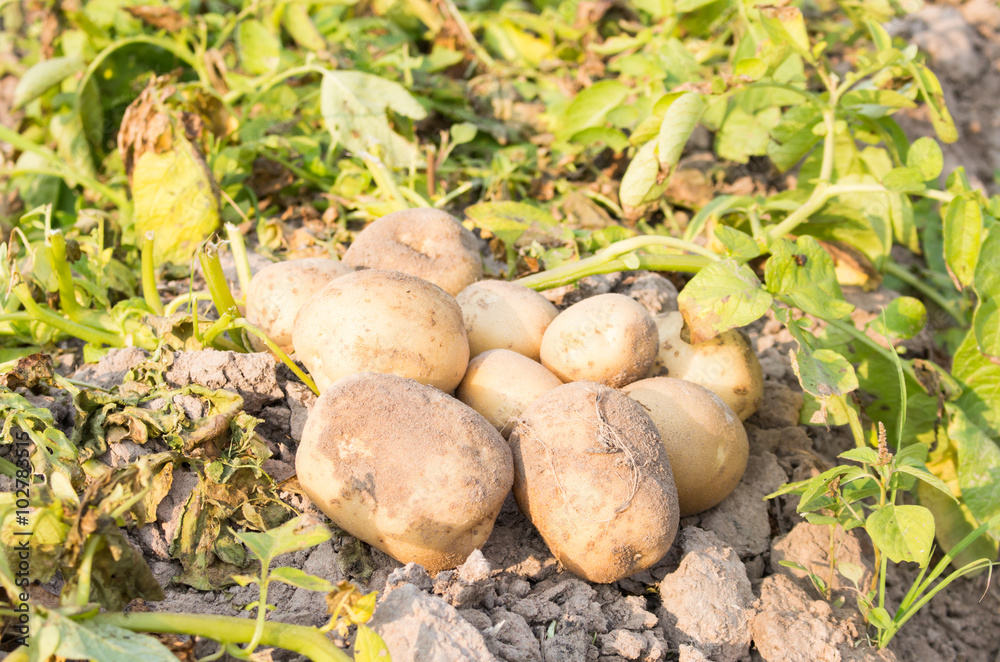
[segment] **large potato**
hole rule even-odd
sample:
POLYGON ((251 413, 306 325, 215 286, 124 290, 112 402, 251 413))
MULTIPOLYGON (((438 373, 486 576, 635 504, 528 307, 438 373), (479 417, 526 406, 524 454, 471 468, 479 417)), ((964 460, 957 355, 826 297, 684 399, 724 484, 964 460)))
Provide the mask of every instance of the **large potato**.
MULTIPOLYGON (((325 258, 307 258, 270 264, 253 275, 246 294, 246 320, 261 330, 271 340, 287 353, 292 352, 292 329, 297 312, 314 294, 335 278, 353 272, 352 268, 336 260, 325 258)), ((266 351, 266 345, 255 336, 251 336, 251 342, 256 351, 266 351)))
POLYGON ((591 582, 610 583, 656 564, 671 546, 679 525, 677 497, 669 460, 652 421, 639 405, 611 387, 591 382, 575 382, 551 390, 524 410, 509 439, 514 458, 514 494, 520 508, 537 528, 551 551, 566 568, 591 582))
POLYGON ((624 387, 623 392, 643 406, 658 429, 672 467, 682 517, 699 513, 718 504, 735 489, 742 477, 748 463, 749 445, 745 429, 736 414, 714 393, 703 387, 688 381, 666 377, 656 377, 638 381, 624 387))
POLYGON ((730 329, 709 340, 694 344, 687 342, 683 330, 684 321, 681 312, 673 312, 655 317, 659 340, 658 354, 647 376, 667 376, 686 380, 701 385, 717 395, 743 420, 755 413, 763 401, 763 373, 758 359, 747 336, 739 329, 730 329))
POLYGON ((536 361, 540 359, 540 348, 545 330, 558 314, 556 307, 542 295, 522 285, 505 281, 487 280, 471 284, 455 297, 462 309, 470 348, 470 356, 474 357, 488 350, 503 349, 514 351, 536 361))
POLYGON ((450 393, 461 381, 468 363, 468 346, 460 308, 454 298, 435 285, 416 277, 398 272, 372 269, 359 271, 336 279, 314 295, 298 312, 293 331, 293 343, 297 357, 304 363, 321 391, 337 379, 357 372, 377 372, 407 377, 450 393))
POLYGON ((518 353, 504 349, 495 349, 484 352, 470 361, 466 374, 456 390, 456 397, 481 414, 502 433, 510 429, 510 424, 530 404, 545 393, 561 385, 561 381, 542 365, 518 353))
POLYGON ((297 478, 307 496, 340 527, 403 563, 416 562, 432 572, 457 566, 486 541, 513 480, 511 451, 501 436, 482 416, 448 395, 409 379, 365 372, 342 379, 328 388, 317 400, 306 423, 296 455, 297 478))
POLYGON ((543 337, 540 354, 542 364, 563 381, 593 381, 617 388, 645 376, 657 352, 657 332, 655 323, 644 307, 632 299, 621 294, 603 294, 586 299, 571 306, 557 316, 547 328, 543 337))
POLYGON ((437 209, 417 208, 394 212, 374 221, 359 233, 344 255, 343 260, 348 266, 395 270, 422 278, 435 284, 454 296, 470 284, 482 277, 482 261, 475 236, 448 213, 437 209))

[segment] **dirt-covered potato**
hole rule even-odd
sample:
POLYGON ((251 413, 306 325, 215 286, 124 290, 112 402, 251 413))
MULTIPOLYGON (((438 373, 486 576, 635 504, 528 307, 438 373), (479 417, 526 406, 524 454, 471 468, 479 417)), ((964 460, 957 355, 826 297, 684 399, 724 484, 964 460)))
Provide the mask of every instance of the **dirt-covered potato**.
POLYGON ((747 466, 749 451, 748 439, 744 427, 734 412, 713 392, 692 382, 668 377, 656 377, 638 381, 623 387, 623 392, 643 406, 658 429, 665 449, 670 459, 682 517, 699 513, 718 504, 736 488, 747 466))
POLYGON ((539 361, 542 338, 547 327, 558 314, 556 307, 542 295, 522 285, 506 281, 488 280, 471 284, 459 293, 456 298, 462 310, 470 346, 470 356, 474 357, 483 352, 494 349, 505 349, 514 351, 536 361, 539 361))
POLYGON ((410 274, 434 283, 453 296, 482 277, 482 261, 475 236, 448 213, 437 209, 416 208, 393 212, 371 223, 359 233, 344 255, 343 262, 349 266, 394 270, 410 274))
POLYGON ((678 504, 670 462, 654 425, 641 406, 618 391, 594 382, 578 382, 554 388, 524 410, 509 439, 514 458, 514 495, 521 510, 532 521, 557 559, 572 572, 592 582, 610 583, 650 567, 661 559, 672 543, 678 529, 678 504))
MULTIPOLYGON (((304 303, 333 279, 351 273, 353 269, 336 260, 324 258, 307 258, 270 264, 259 271, 251 279, 246 296, 246 320, 264 332, 266 336, 287 353, 292 351, 292 330, 296 314, 304 303)), ((251 336, 251 343, 256 351, 266 351, 266 345, 255 336, 251 336)))
POLYGON ((363 373, 337 381, 318 398, 307 420, 296 455, 296 472, 304 493, 341 528, 404 563, 417 562, 432 572, 457 566, 486 541, 513 480, 512 455, 504 439, 481 415, 443 392, 410 380, 390 375, 363 373))
POLYGON ((648 376, 667 376, 686 380, 703 386, 718 395, 743 421, 757 411, 763 401, 763 373, 758 359, 747 336, 739 329, 731 329, 709 340, 694 344, 688 343, 683 332, 684 321, 681 312, 671 312, 654 318, 658 330, 659 346, 658 353, 648 376))
POLYGON ((394 271, 369 269, 355 272, 334 280, 316 294, 298 311, 293 331, 293 344, 297 356, 305 365, 321 391, 339 378, 358 372, 374 372, 400 375, 451 393, 462 379, 468 363, 468 345, 460 308, 453 297, 435 285, 414 276, 394 271))
POLYGON ((651 366, 657 350, 657 333, 654 321, 644 307, 632 299, 621 294, 603 294, 586 299, 571 306, 558 315, 547 328, 543 337, 540 355, 542 364, 563 381, 593 381, 617 388, 644 377, 651 366))
POLYGON ((484 352, 470 361, 465 376, 455 392, 457 398, 481 414, 502 433, 510 429, 509 424, 530 404, 545 393, 561 385, 561 381, 542 365, 518 353, 505 349, 495 349, 484 352))

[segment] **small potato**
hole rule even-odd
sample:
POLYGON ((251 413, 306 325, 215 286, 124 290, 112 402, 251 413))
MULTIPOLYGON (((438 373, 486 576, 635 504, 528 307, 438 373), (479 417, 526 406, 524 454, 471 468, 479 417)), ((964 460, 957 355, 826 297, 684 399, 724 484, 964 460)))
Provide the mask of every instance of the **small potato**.
MULTIPOLYGON (((353 269, 336 260, 325 258, 308 258, 275 263, 267 266, 256 273, 251 280, 246 295, 246 320, 261 330, 271 340, 287 353, 292 352, 292 330, 296 314, 304 303, 333 279, 351 273, 353 269)), ((251 343, 256 351, 268 351, 263 342, 255 336, 251 336, 251 343)))
POLYGON ((586 299, 571 306, 557 316, 544 333, 540 355, 542 364, 563 381, 593 381, 617 388, 645 376, 656 356, 657 336, 655 323, 644 307, 632 299, 621 294, 603 294, 586 299))
POLYGON ((495 280, 487 280, 471 284, 459 293, 456 298, 462 310, 470 346, 470 356, 474 357, 483 352, 494 349, 505 349, 514 351, 536 361, 540 359, 540 351, 543 334, 548 326, 558 314, 556 307, 542 295, 524 286, 511 282, 495 280))
POLYGON ((400 272, 370 269, 356 272, 334 280, 312 297, 298 312, 293 331, 293 343, 297 357, 304 363, 321 391, 339 378, 358 372, 374 372, 398 375, 451 392, 460 383, 468 364, 468 345, 460 309, 454 298, 432 283, 400 272))
POLYGON ((594 382, 578 382, 554 388, 524 410, 509 439, 514 458, 514 495, 521 510, 531 520, 556 558, 572 572, 592 582, 610 583, 655 565, 670 548, 678 528, 677 496, 669 460, 652 421, 640 406, 618 391, 594 382))
POLYGON ((717 395, 744 421, 758 410, 763 400, 763 373, 758 359, 746 335, 738 329, 731 329, 709 340, 694 344, 689 343, 682 334, 684 322, 681 312, 671 312, 654 318, 658 330, 659 344, 658 354, 647 376, 667 376, 686 380, 703 386, 717 395))
POLYGON ((482 260, 475 236, 448 213, 436 209, 416 208, 394 212, 374 221, 359 233, 344 255, 343 262, 350 266, 394 270, 410 274, 434 283, 453 296, 461 292, 464 288, 482 277, 482 260))
POLYGON ((699 513, 718 504, 733 491, 740 481, 746 468, 749 452, 748 440, 744 427, 734 412, 715 394, 703 387, 688 381, 666 377, 656 377, 638 381, 623 387, 623 392, 644 407, 660 433, 663 445, 670 459, 682 517, 699 513))
POLYGON ((308 498, 346 532, 380 549, 402 563, 417 562, 431 572, 456 567, 487 540, 513 480, 512 453, 498 432, 479 414, 448 395, 409 379, 365 372, 345 378, 330 386, 317 400, 308 417, 296 455, 296 469, 300 485, 308 498))
POLYGON ((484 352, 470 361, 466 374, 456 391, 457 398, 481 414, 502 433, 509 429, 508 424, 519 415, 530 404, 545 393, 561 385, 561 381, 542 365, 518 353, 504 349, 495 349, 484 352))

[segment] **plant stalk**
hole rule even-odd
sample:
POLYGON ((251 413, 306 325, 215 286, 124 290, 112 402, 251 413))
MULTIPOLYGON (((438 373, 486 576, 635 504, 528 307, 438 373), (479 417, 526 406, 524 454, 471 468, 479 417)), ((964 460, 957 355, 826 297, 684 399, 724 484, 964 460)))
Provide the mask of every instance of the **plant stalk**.
POLYGON ((48 233, 46 245, 55 271, 60 299, 59 303, 62 311, 68 318, 76 320, 80 311, 80 306, 76 298, 74 285, 69 263, 67 258, 65 237, 60 231, 48 233))
POLYGON ((148 230, 144 236, 141 251, 141 275, 143 296, 146 303, 156 315, 163 316, 165 308, 156 287, 156 280, 153 256, 154 232, 148 230))
POLYGON ((629 270, 674 271, 694 273, 716 261, 700 255, 637 255, 637 263, 628 264, 624 258, 609 259, 596 254, 588 258, 560 266, 550 270, 520 278, 515 282, 535 290, 540 291, 571 284, 586 276, 629 270))
POLYGON ((225 228, 230 248, 234 258, 235 263, 242 296, 245 298, 248 292, 250 283, 252 276, 245 243, 244 238, 238 227, 231 223, 226 223, 225 228))
MULTIPOLYGON (((167 633, 206 637, 225 644, 249 643, 254 636, 255 622, 244 618, 198 614, 143 612, 127 613, 105 613, 94 616, 92 622, 111 625, 138 632, 167 633)), ((314 628, 277 622, 265 622, 260 640, 261 645, 281 648, 301 654, 314 662, 352 662, 350 657, 314 628)))

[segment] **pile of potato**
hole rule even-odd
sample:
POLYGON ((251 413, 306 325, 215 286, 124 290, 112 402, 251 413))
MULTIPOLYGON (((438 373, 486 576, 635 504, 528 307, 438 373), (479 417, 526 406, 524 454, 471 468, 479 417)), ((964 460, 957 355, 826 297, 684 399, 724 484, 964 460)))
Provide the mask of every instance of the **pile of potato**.
POLYGON ((746 337, 734 330, 695 346, 688 342, 679 312, 653 318, 638 302, 620 294, 606 294, 586 299, 560 312, 544 296, 513 282, 483 281, 477 238, 446 212, 420 208, 386 215, 363 230, 340 261, 309 259, 274 264, 256 273, 247 293, 247 318, 280 346, 292 348, 322 392, 310 413, 295 459, 301 488, 337 525, 402 562, 418 562, 431 571, 455 567, 487 539, 509 491, 564 567, 593 582, 613 582, 656 564, 672 544, 680 517, 718 505, 735 487, 747 466, 748 442, 741 422, 761 404, 761 369, 746 337))

